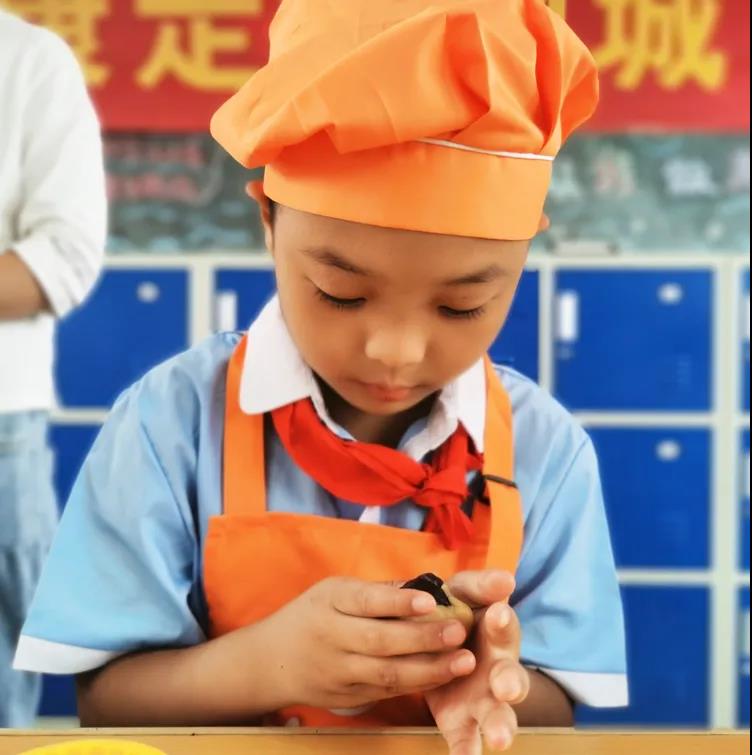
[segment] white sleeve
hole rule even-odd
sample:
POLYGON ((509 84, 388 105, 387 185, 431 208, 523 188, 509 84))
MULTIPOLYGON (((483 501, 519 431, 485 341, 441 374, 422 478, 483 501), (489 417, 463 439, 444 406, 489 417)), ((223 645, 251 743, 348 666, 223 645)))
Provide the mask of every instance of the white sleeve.
POLYGON ((107 204, 101 132, 97 116, 88 94, 82 73, 72 52, 62 40, 41 29, 40 43, 29 54, 34 60, 23 115, 22 205, 19 212, 18 231, 12 248, 32 272, 45 292, 55 315, 61 317, 83 301, 95 283, 102 265, 107 229, 107 204))

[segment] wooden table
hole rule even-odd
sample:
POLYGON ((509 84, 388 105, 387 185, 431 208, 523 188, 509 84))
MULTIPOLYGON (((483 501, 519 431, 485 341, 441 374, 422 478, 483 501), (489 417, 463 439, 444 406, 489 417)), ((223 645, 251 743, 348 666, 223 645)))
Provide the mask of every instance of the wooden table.
MULTIPOLYGON (((169 755, 447 755, 446 746, 434 730, 396 730, 360 732, 263 729, 246 729, 142 730, 87 730, 19 732, 0 730, 0 755, 18 755, 29 749, 62 742, 94 738, 121 741, 135 741, 158 748, 169 755)), ((619 732, 582 732, 547 730, 534 730, 521 733, 511 752, 515 755, 747 755, 750 744, 749 733, 619 732)), ((116 750, 107 750, 106 755, 117 755, 116 750)))

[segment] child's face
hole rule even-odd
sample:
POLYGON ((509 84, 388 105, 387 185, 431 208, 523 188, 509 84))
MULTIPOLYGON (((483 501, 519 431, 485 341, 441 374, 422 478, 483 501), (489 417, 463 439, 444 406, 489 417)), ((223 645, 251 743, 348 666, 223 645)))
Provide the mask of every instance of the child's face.
POLYGON ((529 251, 528 241, 495 241, 388 229, 338 220, 280 207, 273 227, 267 227, 267 240, 274 255, 280 301, 288 328, 304 359, 321 379, 355 409, 374 415, 391 415, 411 409, 467 370, 489 349, 506 319, 529 251))

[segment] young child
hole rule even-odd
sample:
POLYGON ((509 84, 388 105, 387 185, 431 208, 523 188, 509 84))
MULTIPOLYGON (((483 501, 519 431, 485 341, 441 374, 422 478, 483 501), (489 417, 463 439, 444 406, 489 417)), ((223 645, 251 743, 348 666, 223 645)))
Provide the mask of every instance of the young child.
POLYGON ((627 701, 622 614, 593 447, 583 430, 549 395, 512 369, 492 367, 484 356, 506 320, 542 212, 554 157, 565 137, 594 111, 598 83, 592 57, 561 18, 536 0, 284 0, 271 30, 271 62, 219 111, 211 125, 218 141, 247 167, 266 165, 265 181, 248 189, 261 206, 268 247, 275 259, 278 293, 245 335, 222 333, 155 369, 117 401, 75 486, 17 651, 18 668, 79 675, 80 716, 87 725, 205 725, 260 722, 311 726, 438 725, 455 755, 509 747, 518 725, 569 725, 574 702, 615 707, 627 701), (454 594, 478 610, 470 637, 458 621, 413 621, 437 608, 433 596, 400 586, 423 571, 444 576, 454 594))

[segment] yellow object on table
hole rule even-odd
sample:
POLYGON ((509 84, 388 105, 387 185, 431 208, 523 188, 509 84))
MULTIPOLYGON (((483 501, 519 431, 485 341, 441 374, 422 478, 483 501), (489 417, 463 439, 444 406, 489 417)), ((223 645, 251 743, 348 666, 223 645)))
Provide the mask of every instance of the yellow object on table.
POLYGON ((164 752, 143 744, 114 739, 105 740, 99 739, 85 739, 76 741, 64 742, 40 747, 32 750, 28 750, 20 755, 166 755, 164 752))
MULTIPOLYGON (((0 755, 25 755, 29 750, 36 755, 148 755, 156 752, 150 748, 130 749, 134 740, 169 755, 447 755, 447 747, 435 729, 392 729, 361 732, 344 730, 258 729, 131 729, 102 731, 72 730, 64 732, 17 732, 0 730, 0 755), (121 749, 109 750, 83 749, 82 741, 94 746, 98 739, 118 743, 121 749), (67 748, 54 750, 50 746, 67 748)), ((564 730, 533 730, 521 732, 510 753, 514 755, 748 755, 750 742, 749 733, 665 732, 584 732, 564 730)))

